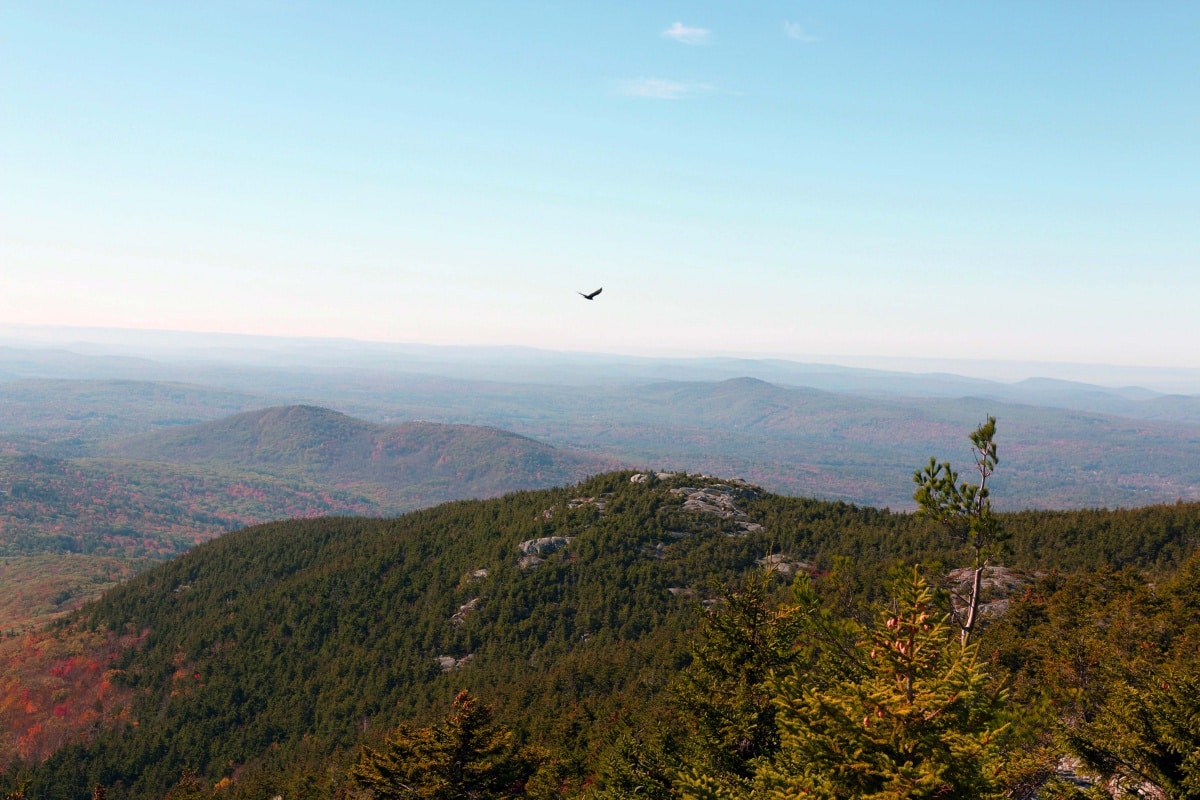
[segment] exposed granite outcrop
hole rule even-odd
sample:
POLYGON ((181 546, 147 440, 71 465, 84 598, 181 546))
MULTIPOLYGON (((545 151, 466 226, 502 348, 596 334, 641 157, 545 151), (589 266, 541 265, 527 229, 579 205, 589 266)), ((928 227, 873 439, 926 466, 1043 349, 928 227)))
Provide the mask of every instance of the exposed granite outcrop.
POLYGON ((472 659, 473 654, 468 654, 460 658, 456 658, 452 656, 440 656, 436 657, 440 670, 444 673, 455 671, 461 668, 472 659))
POLYGON ((586 505, 594 505, 602 514, 605 510, 607 502, 603 497, 599 498, 587 496, 589 497, 582 497, 574 498, 568 501, 567 506, 570 510, 582 507, 586 505))
MULTIPOLYGON (((981 584, 981 602, 979 606, 979 612, 984 618, 1001 616, 1007 611, 1010 603, 1010 597, 1022 591, 1038 577, 1038 573, 1026 573, 998 565, 985 568, 981 584)), ((951 570, 947 575, 951 585, 951 597, 954 610, 958 612, 963 611, 966 607, 970 593, 974 570, 970 567, 951 570)))
POLYGON ((770 569, 782 575, 791 575, 803 572, 810 572, 813 568, 813 564, 796 558, 790 555, 782 553, 778 554, 772 554, 756 560, 758 564, 766 569, 770 569))
POLYGON ((747 513, 736 504, 741 500, 752 499, 758 496, 758 489, 741 480, 734 479, 727 482, 703 487, 678 487, 670 490, 671 494, 684 499, 680 510, 696 513, 713 514, 721 518, 733 521, 737 524, 738 532, 730 535, 740 536, 765 530, 761 524, 748 521, 747 513))
POLYGON ((653 477, 659 480, 666 480, 675 476, 679 473, 663 472, 656 473, 639 473, 630 477, 630 482, 636 484, 647 483, 653 477))
POLYGON ((460 606, 457 612, 451 616, 451 622, 456 625, 461 624, 471 612, 477 608, 482 598, 477 597, 470 600, 466 603, 460 606))
POLYGON ((521 542, 519 546, 520 552, 524 555, 545 555, 556 551, 568 545, 570 541, 568 538, 559 536, 551 536, 528 540, 521 542))

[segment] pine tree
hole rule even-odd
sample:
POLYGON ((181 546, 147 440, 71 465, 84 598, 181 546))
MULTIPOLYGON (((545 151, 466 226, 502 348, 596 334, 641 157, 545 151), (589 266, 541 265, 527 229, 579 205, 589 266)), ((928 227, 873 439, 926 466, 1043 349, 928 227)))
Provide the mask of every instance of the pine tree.
POLYGON ((1165 668, 1156 674, 1132 675, 1112 688, 1100 712, 1091 720, 1068 723, 1065 737, 1067 746, 1119 796, 1194 800, 1200 797, 1200 679, 1193 664, 1188 670, 1165 668))
POLYGON ((694 724, 693 742, 707 774, 721 774, 733 779, 750 777, 752 760, 771 753, 779 746, 775 720, 776 708, 767 682, 776 670, 788 666, 796 655, 795 643, 799 628, 799 609, 792 605, 780 606, 772 601, 772 571, 765 571, 749 576, 737 591, 724 591, 719 603, 706 614, 704 625, 692 646, 692 665, 682 676, 677 692, 681 705, 694 724))
POLYGON ((861 676, 837 677, 815 685, 807 674, 795 672, 774 682, 780 743, 778 753, 759 768, 753 796, 768 797, 861 798, 865 800, 896 800, 925 797, 983 798, 1000 797, 998 735, 1004 727, 995 721, 1003 696, 991 689, 989 679, 977 658, 976 647, 954 640, 946 614, 938 613, 931 589, 914 569, 912 576, 893 585, 894 601, 869 637, 855 646, 853 656, 862 666, 861 676))
POLYGON ((451 711, 442 725, 424 728, 400 727, 386 742, 382 751, 364 747, 358 763, 351 769, 350 779, 358 788, 370 790, 375 800, 475 800, 525 795, 527 785, 547 760, 541 751, 515 749, 511 730, 494 724, 492 710, 464 690, 455 697, 451 711))
POLYGON ((933 457, 925 468, 914 473, 913 480, 918 487, 914 495, 920 513, 935 519, 955 537, 969 548, 973 556, 971 588, 966 603, 966 617, 959 622, 963 645, 968 643, 977 623, 983 577, 990 560, 1004 541, 998 519, 992 512, 988 482, 998 463, 998 449, 994 440, 996 429, 996 417, 989 416, 986 421, 970 434, 979 483, 960 482, 949 462, 938 463, 933 457))
POLYGON ((212 797, 206 785, 193 770, 184 770, 179 782, 166 793, 165 800, 208 800, 212 797))
POLYGON ((674 709, 661 707, 655 710, 670 718, 664 722, 660 717, 643 726, 621 733, 610 747, 600 766, 597 785, 588 796, 613 800, 620 798, 636 798, 640 800, 666 800, 675 796, 675 786, 679 779, 679 765, 686 762, 682 754, 687 741, 683 726, 675 717, 674 709))
POLYGON ((795 657, 799 609, 793 605, 779 605, 775 600, 774 571, 752 573, 736 588, 722 588, 718 601, 708 610, 691 646, 691 662, 666 698, 668 704, 651 724, 625 734, 615 743, 601 773, 601 797, 665 798, 688 793, 695 782, 712 781, 728 790, 749 785, 755 760, 773 752, 779 743, 774 720, 776 709, 767 683, 775 670, 789 665, 795 657))

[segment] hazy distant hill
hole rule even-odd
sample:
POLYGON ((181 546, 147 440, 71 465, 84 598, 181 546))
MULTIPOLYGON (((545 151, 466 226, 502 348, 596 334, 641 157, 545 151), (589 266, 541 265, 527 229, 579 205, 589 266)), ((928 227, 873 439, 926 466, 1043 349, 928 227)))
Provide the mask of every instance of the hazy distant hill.
POLYGON ((912 507, 909 474, 935 452, 961 468, 971 463, 965 434, 990 414, 998 416, 1002 466, 996 480, 1001 506, 1059 508, 1134 506, 1199 498, 1200 398, 1043 380, 1010 386, 938 375, 925 387, 948 395, 852 394, 743 377, 728 380, 556 385, 472 381, 406 374, 352 371, 265 372, 243 367, 211 373, 243 388, 237 391, 190 384, 110 381, 23 381, 0 386, 0 453, 136 458, 225 469, 235 468, 368 492, 381 504, 392 478, 425 468, 431 483, 386 508, 399 510, 463 495, 446 491, 464 479, 475 482, 468 497, 543 483, 502 483, 488 478, 504 470, 564 483, 588 472, 555 471, 530 453, 515 458, 511 446, 538 448, 495 432, 442 439, 406 420, 497 428, 558 448, 556 458, 583 452, 604 462, 742 476, 774 491, 897 508, 912 507), (336 409, 360 420, 360 425, 294 418, 295 431, 267 430, 280 424, 275 418, 214 428, 203 445, 180 427, 267 405, 281 397, 336 409), (117 447, 101 443, 144 431, 162 434, 117 447), (395 426, 390 446, 375 441, 380 423, 395 426), (334 441, 320 442, 322 424, 334 441), (264 437, 254 449, 246 445, 256 436, 264 437), (954 396, 954 388, 979 392, 954 396), (463 471, 464 458, 478 467, 463 471))
POLYGON ((0 437, 27 444, 29 448, 61 455, 77 455, 86 444, 156 429, 196 423, 271 404, 269 399, 244 392, 190 384, 128 380, 64 380, 30 379, 0 383, 0 437))
POLYGON ((487 427, 416 422, 388 426, 369 423, 328 409, 311 406, 285 406, 247 412, 223 419, 144 435, 106 445, 104 451, 128 459, 254 471, 270 475, 299 477, 326 486, 358 491, 375 498, 380 510, 388 514, 458 498, 496 496, 510 491, 571 483, 615 463, 555 448, 526 437, 487 427))
POLYGON ((579 388, 457 383, 435 379, 392 387, 381 394, 395 412, 497 425, 554 444, 605 453, 633 464, 741 476, 774 491, 897 508, 912 508, 911 472, 936 454, 961 470, 972 465, 967 433, 990 414, 998 416, 1001 468, 995 480, 997 502, 1008 508, 1126 507, 1200 498, 1200 463, 1193 456, 1200 444, 1200 426, 972 397, 867 397, 772 384, 750 377, 717 382, 678 382, 579 388))
POLYGON ((232 369, 254 379, 259 391, 263 374, 351 372, 383 374, 430 375, 470 381, 518 382, 548 385, 586 385, 666 381, 719 381, 748 375, 777 384, 804 386, 845 393, 951 397, 986 394, 987 387, 1018 387, 1026 377, 1048 378, 1110 392, 1112 386, 1145 387, 1160 393, 1200 394, 1200 368, 1182 368, 938 358, 925 354, 896 358, 850 357, 805 359, 732 357, 663 357, 571 352, 518 346, 466 346, 161 331, 7 326, 0 322, 0 373, 23 377, 128 377, 209 383, 232 369))
MULTIPOLYGON (((269 350, 237 349, 251 343, 233 336, 216 349, 154 352, 150 359, 132 360, 59 351, 0 349, 0 366, 16 374, 64 374, 71 370, 164 376, 178 382, 25 380, 0 384, 0 454, 128 457, 99 443, 138 433, 161 432, 269 405, 301 403, 335 409, 371 424, 405 424, 411 420, 499 428, 563 450, 584 452, 613 463, 743 476, 776 492, 911 509, 910 473, 933 453, 944 454, 960 468, 971 463, 965 435, 989 414, 997 415, 1003 466, 996 483, 998 503, 1047 508, 1112 507, 1200 499, 1200 396, 1168 395, 1135 386, 1115 388, 1059 379, 1035 378, 1010 383, 938 373, 922 374, 756 359, 645 359, 504 349, 369 346, 358 343, 271 341, 269 350)), ((339 466, 326 466, 325 452, 286 439, 256 453, 148 443, 138 458, 244 469, 308 481, 373 488, 388 481, 388 459, 363 460, 370 438, 362 428, 337 434, 346 438, 339 466)), ((447 498, 444 463, 427 492, 404 498, 402 509, 447 498)), ((517 460, 517 472, 539 470, 517 460)), ((476 475, 486 495, 489 479, 476 475)))
MULTIPOLYGON (((912 508, 910 474, 933 454, 950 459, 959 471, 971 467, 971 454, 965 434, 990 414, 998 417, 1001 466, 995 480, 997 502, 1008 509, 1134 506, 1200 498, 1200 466, 1192 455, 1200 444, 1200 426, 1013 402, 975 396, 942 398, 866 397, 768 384, 750 378, 711 384, 657 384, 629 390, 622 399, 610 398, 605 411, 590 419, 591 424, 542 438, 604 448, 633 460, 722 474, 739 474, 774 491, 899 508, 912 508)), ((516 430, 531 433, 535 426, 513 425, 516 430)))

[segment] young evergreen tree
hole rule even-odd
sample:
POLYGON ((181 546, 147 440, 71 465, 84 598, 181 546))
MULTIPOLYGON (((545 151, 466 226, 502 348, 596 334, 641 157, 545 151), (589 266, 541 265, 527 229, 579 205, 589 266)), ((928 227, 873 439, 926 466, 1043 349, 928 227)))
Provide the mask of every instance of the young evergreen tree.
POLYGON ((753 572, 736 588, 722 588, 718 601, 708 610, 691 646, 691 663, 679 677, 669 697, 670 708, 653 725, 621 737, 608 758, 601 775, 600 796, 666 798, 686 793, 696 775, 730 788, 747 786, 753 774, 753 762, 777 749, 778 737, 774 720, 776 709, 768 683, 775 670, 789 666, 796 654, 799 608, 780 604, 773 597, 778 586, 773 570, 753 572))
POLYGON ((768 682, 776 669, 787 668, 798 655, 799 606, 781 604, 774 598, 779 587, 774 570, 753 572, 735 588, 721 588, 719 600, 707 611, 691 645, 691 661, 649 722, 619 737, 602 766, 597 795, 606 798, 646 798, 662 800, 690 795, 695 782, 716 784, 731 793, 748 788, 757 760, 775 751, 780 739, 775 727, 775 706, 768 682))
POLYGON ((772 757, 759 760, 753 786, 733 789, 698 773, 684 794, 712 798, 861 798, 865 800, 902 800, 906 798, 999 798, 1002 767, 998 737, 1004 727, 996 721, 1004 695, 994 690, 973 645, 964 645, 953 636, 947 616, 936 609, 932 589, 914 569, 912 576, 893 585, 894 603, 882 613, 877 627, 847 654, 860 664, 857 676, 841 668, 825 671, 826 679, 814 681, 810 674, 795 671, 772 682, 777 705, 778 749, 772 757))
POLYGON ((973 556, 972 579, 966 604, 965 619, 959 619, 962 643, 968 643, 977 623, 983 577, 990 560, 996 553, 1003 540, 998 518, 993 514, 987 484, 998 463, 997 445, 994 440, 996 429, 996 417, 988 416, 986 421, 970 434, 976 469, 980 477, 979 483, 959 482, 959 477, 948 462, 939 463, 931 457, 929 464, 914 473, 913 480, 918 487, 914 495, 920 513, 935 519, 960 541, 966 544, 973 556))
POLYGON ((684 753, 687 738, 683 727, 676 718, 676 710, 668 706, 655 709, 661 716, 644 726, 621 733, 610 747, 600 765, 597 783, 583 796, 612 800, 635 798, 639 800, 668 800, 675 797, 680 763, 685 763, 684 753))
POLYGON ((178 783, 167 792, 164 800, 210 800, 212 794, 205 782, 200 779, 193 770, 185 770, 178 783))
POLYGON ((1092 720, 1067 723, 1065 736, 1067 747, 1104 781, 1118 797, 1143 797, 1185 800, 1200 798, 1200 678, 1193 663, 1188 669, 1164 669, 1154 674, 1131 676, 1112 688, 1101 711, 1092 720))
POLYGON ((708 775, 722 775, 732 780, 749 778, 753 759, 772 753, 779 746, 775 722, 776 709, 768 683, 774 672, 789 665, 796 654, 795 645, 800 623, 799 609, 792 605, 780 605, 773 601, 772 570, 751 574, 737 591, 724 591, 719 601, 706 615, 703 627, 692 645, 692 664, 682 676, 677 692, 681 705, 694 724, 692 741, 708 775))
POLYGON ((539 770, 549 759, 538 750, 515 748, 511 731, 494 723, 492 710, 464 690, 455 697, 451 711, 442 725, 423 728, 400 727, 379 751, 365 746, 358 762, 350 771, 351 782, 358 788, 368 790, 373 800, 477 800, 523 796, 539 770))
POLYGON ((1003 696, 992 688, 974 647, 956 642, 949 629, 948 616, 937 611, 931 588, 915 569, 911 577, 895 582, 893 606, 883 611, 874 631, 858 647, 858 657, 865 669, 863 678, 834 680, 827 685, 812 686, 803 675, 791 674, 775 683, 779 698, 780 751, 758 774, 758 786, 763 794, 779 798, 801 794, 818 798, 858 798, 874 800, 914 798, 996 798, 1001 768, 997 737, 1003 727, 995 721, 1003 696))

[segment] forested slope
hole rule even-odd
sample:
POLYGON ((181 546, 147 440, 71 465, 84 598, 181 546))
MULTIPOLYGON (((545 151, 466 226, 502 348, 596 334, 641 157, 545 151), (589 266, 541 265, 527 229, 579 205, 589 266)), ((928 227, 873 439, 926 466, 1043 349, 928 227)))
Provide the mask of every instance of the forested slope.
MULTIPOLYGON (((89 797, 95 784, 109 787, 109 797, 160 797, 189 768, 210 785, 273 765, 282 773, 315 764, 318 772, 403 720, 429 721, 446 709, 456 690, 467 687, 486 699, 522 740, 541 743, 558 756, 574 786, 594 775, 622 730, 663 693, 690 659, 687 638, 704 614, 701 602, 775 556, 777 574, 837 575, 837 585, 859 605, 882 596, 885 575, 896 565, 923 562, 934 576, 959 565, 960 553, 938 528, 913 515, 771 495, 741 484, 683 475, 638 479, 627 472, 602 475, 568 489, 521 492, 493 500, 452 503, 390 520, 331 518, 276 523, 228 534, 130 581, 87 608, 50 638, 101 637, 115 657, 96 660, 112 688, 106 700, 74 697, 71 682, 45 683, 44 713, 57 707, 104 709, 69 734, 69 711, 57 718, 63 746, 42 765, 10 769, 7 780, 29 779, 29 797, 89 797)), ((1117 512, 1040 512, 1001 516, 1012 541, 1005 562, 1026 586, 1041 571, 1082 572, 1127 567, 1167 575, 1200 544, 1200 506, 1181 504, 1117 512)), ((20 714, 0 703, 11 758, 34 721, 39 696, 30 695, 20 714)), ((24 643, 25 651, 52 652, 49 641, 24 643)), ((9 672, 19 671, 21 659, 10 646, 9 672)))
MULTIPOLYGON (((93 385, 23 382, 0 391, 16 408, 2 408, 0 427, 16 428, 23 417, 29 424, 22 436, 0 441, 0 556, 15 575, 40 555, 74 553, 75 595, 89 597, 97 594, 93 578, 106 573, 101 557, 125 558, 130 568, 143 568, 143 560, 172 558, 198 543, 245 526, 274 520, 345 514, 381 517, 464 497, 492 497, 510 491, 568 484, 615 466, 613 461, 559 448, 493 428, 418 422, 380 426, 312 405, 275 407, 190 425, 179 423, 227 405, 247 402, 246 396, 164 384, 103 382, 93 385), (138 428, 157 427, 157 431, 103 441, 96 438, 138 428), (102 401, 128 388, 127 406, 106 408, 102 401), (47 408, 66 417, 33 413, 47 408), (98 409, 87 410, 87 402, 98 399, 98 409)), ((0 603, 0 632, 27 629, 38 608, 0 603)))

